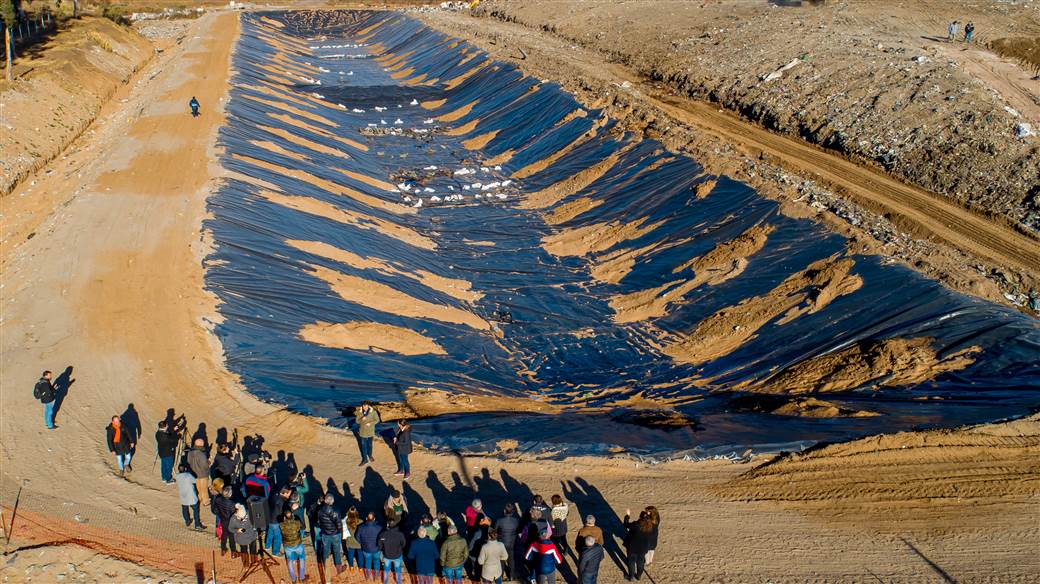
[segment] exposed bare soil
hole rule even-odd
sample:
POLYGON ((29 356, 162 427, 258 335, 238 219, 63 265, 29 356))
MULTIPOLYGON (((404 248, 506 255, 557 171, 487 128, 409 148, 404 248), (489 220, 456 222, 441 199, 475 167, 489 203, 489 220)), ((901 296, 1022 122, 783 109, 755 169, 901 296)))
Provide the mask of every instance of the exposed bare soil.
MULTIPOLYGON (((2 386, 0 397, 1 500, 6 518, 18 484, 24 485, 14 546, 78 543, 106 556, 98 559, 78 548, 23 549, 0 573, 16 583, 30 564, 56 576, 60 563, 99 563, 98 581, 124 581, 137 575, 195 582, 197 566, 218 571, 220 581, 270 582, 262 571, 249 575, 228 558, 215 557, 213 536, 185 530, 179 518, 177 493, 148 468, 154 445, 151 430, 170 406, 186 413, 191 424, 263 434, 271 446, 292 453, 299 463, 311 465, 318 484, 360 497, 369 508, 381 505, 389 482, 412 493, 432 508, 457 513, 474 494, 522 493, 521 483, 543 496, 560 493, 574 503, 568 522, 576 530, 581 515, 594 512, 610 536, 619 534, 623 509, 655 504, 663 515, 660 545, 651 572, 655 583, 740 582, 977 581, 1032 582, 1039 571, 1035 527, 1040 521, 1040 418, 945 432, 904 433, 871 438, 784 457, 766 466, 718 461, 647 464, 625 457, 575 457, 565 460, 537 460, 503 440, 501 458, 453 457, 417 452, 411 459, 416 478, 405 487, 393 479, 390 451, 379 443, 371 473, 358 468, 354 437, 250 396, 226 369, 211 327, 218 318, 212 297, 203 290, 205 200, 223 171, 213 163, 237 17, 223 12, 194 21, 184 42, 156 57, 104 111, 94 129, 35 177, 35 190, 23 183, 4 199, 2 386), (145 428, 130 479, 114 477, 102 430, 109 416, 125 411, 132 402, 145 428), (54 431, 45 431, 30 388, 43 367, 62 372, 68 366, 73 381, 54 431), (203 116, 192 121, 183 105, 193 93, 203 104, 203 116), (31 222, 8 223, 7 214, 35 217, 31 222)), ((477 397, 428 395, 419 390, 411 397, 417 408, 428 398, 434 411, 447 400, 454 409, 477 397)), ((621 571, 606 559, 600 582, 620 583, 621 571)), ((820 271, 828 282, 846 282, 836 261, 820 271)), ((795 311, 810 309, 814 303, 797 288, 795 311)), ((617 537, 609 537, 609 550, 619 550, 617 537)), ((802 411, 828 407, 805 402, 802 411)), ((309 547, 310 574, 317 573, 309 547)))

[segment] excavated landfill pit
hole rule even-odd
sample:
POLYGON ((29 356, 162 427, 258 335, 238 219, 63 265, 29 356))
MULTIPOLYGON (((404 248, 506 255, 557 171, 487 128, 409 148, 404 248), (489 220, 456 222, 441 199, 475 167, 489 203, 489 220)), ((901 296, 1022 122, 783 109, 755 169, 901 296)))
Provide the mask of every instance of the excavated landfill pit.
POLYGON ((810 220, 786 217, 775 202, 726 177, 707 175, 694 159, 669 153, 659 143, 621 132, 597 111, 586 110, 555 84, 534 79, 470 46, 394 12, 327 11, 244 14, 222 144, 227 179, 209 201, 215 250, 207 260, 207 286, 220 297, 223 321, 217 328, 229 367, 255 395, 347 427, 349 410, 364 400, 409 404, 384 411, 412 414, 416 437, 427 446, 475 451, 510 449, 569 454, 620 452, 666 457, 696 457, 797 448, 876 433, 990 421, 1030 413, 1040 405, 1040 332, 1037 321, 992 303, 961 295, 883 258, 850 253, 845 239, 810 220))

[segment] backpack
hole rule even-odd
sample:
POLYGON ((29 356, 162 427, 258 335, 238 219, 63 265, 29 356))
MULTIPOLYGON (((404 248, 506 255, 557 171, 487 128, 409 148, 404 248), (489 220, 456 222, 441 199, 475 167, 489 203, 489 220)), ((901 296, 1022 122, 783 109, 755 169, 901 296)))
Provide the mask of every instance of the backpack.
POLYGON ((38 400, 41 400, 43 396, 41 385, 38 382, 34 387, 33 394, 34 398, 38 400))

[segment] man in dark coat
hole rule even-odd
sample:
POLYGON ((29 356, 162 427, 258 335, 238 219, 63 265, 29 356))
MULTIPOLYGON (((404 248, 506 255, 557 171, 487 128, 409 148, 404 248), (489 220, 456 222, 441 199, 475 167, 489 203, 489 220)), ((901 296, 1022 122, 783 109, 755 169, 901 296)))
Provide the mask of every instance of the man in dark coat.
POLYGON ((508 555, 508 559, 506 565, 506 576, 512 580, 519 580, 518 575, 516 571, 517 539, 520 523, 519 519, 516 515, 516 510, 514 505, 511 503, 505 506, 503 516, 495 522, 495 528, 498 534, 498 540, 502 543, 506 550, 508 555))
POLYGON ((44 416, 45 426, 49 429, 55 429, 54 418, 54 410, 57 396, 57 392, 52 382, 52 373, 49 371, 44 371, 34 388, 34 397, 39 400, 44 405, 44 416))
POLYGON ((406 420, 402 419, 397 421, 397 429, 393 440, 398 466, 398 471, 393 474, 396 476, 402 476, 407 481, 410 477, 410 469, 409 456, 412 451, 412 446, 411 427, 406 420))
POLYGON ((324 499, 324 503, 317 512, 316 518, 321 546, 321 552, 319 556, 319 562, 323 564, 331 552, 337 574, 341 574, 345 569, 342 563, 342 521, 340 513, 334 507, 335 497, 328 493, 324 499))
POLYGON ((403 559, 406 542, 405 536, 400 530, 396 521, 392 520, 387 524, 387 528, 380 533, 377 544, 379 550, 383 556, 384 582, 389 582, 391 572, 396 573, 397 584, 402 584, 403 559))
POLYGON ((161 476, 164 483, 170 483, 174 482, 172 472, 174 463, 174 459, 179 440, 178 435, 170 431, 168 423, 165 419, 158 423, 158 429, 155 435, 157 447, 157 455, 160 461, 161 469, 161 476))
POLYGON ((604 551, 602 546, 596 540, 594 536, 589 535, 584 538, 583 548, 580 554, 578 565, 579 584, 597 584, 599 566, 604 556, 604 551))

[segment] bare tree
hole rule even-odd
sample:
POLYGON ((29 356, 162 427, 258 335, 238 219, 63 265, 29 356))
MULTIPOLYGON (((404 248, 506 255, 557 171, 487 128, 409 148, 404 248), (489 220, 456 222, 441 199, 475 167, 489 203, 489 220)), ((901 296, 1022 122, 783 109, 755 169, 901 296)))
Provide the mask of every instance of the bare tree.
POLYGON ((13 77, 13 54, 14 46, 12 32, 15 23, 17 12, 15 0, 0 0, 0 16, 3 20, 4 28, 4 48, 6 56, 6 77, 7 81, 12 81, 13 77))

